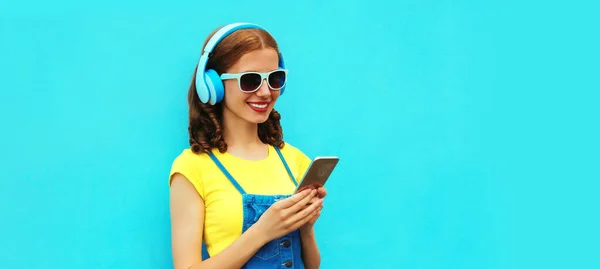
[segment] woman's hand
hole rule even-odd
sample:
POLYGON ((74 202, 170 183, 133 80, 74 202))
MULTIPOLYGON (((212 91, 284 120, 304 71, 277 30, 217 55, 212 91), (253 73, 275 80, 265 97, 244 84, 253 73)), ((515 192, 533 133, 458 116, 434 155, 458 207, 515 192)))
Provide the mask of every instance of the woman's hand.
MULTIPOLYGON (((327 190, 323 187, 315 187, 315 188, 317 191, 317 195, 311 199, 312 200, 308 203, 311 204, 316 202, 319 200, 323 200, 327 194, 327 190)), ((322 204, 321 207, 322 209, 322 204)))
POLYGON ((318 187, 317 189, 316 187, 317 193, 311 200, 309 203, 310 204, 320 203, 320 205, 317 209, 318 212, 312 217, 303 225, 299 228, 301 233, 303 234, 307 234, 312 232, 313 227, 320 215, 321 210, 323 207, 323 200, 327 194, 327 190, 323 187, 318 187))
POLYGON ((318 190, 312 189, 307 189, 285 199, 276 202, 271 206, 265 212, 254 225, 256 229, 260 231, 264 236, 267 242, 273 239, 281 237, 299 228, 304 225, 309 221, 315 218, 319 213, 319 208, 321 207, 322 199, 316 201, 309 205, 310 201, 319 194, 318 190))

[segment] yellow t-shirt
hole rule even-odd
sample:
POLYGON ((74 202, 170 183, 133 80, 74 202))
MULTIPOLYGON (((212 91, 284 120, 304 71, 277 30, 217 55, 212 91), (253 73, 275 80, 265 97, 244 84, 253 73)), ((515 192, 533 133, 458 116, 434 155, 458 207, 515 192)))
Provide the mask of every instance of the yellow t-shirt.
MULTIPOLYGON (((189 148, 184 150, 173 162, 170 175, 177 173, 184 175, 195 187, 205 204, 205 216, 203 236, 209 255, 214 256, 232 243, 241 235, 243 219, 242 196, 206 153, 195 154, 189 148)), ((221 153, 215 148, 213 153, 243 189, 246 193, 251 194, 273 195, 278 194, 292 194, 295 186, 279 156, 273 147, 269 146, 268 157, 262 160, 256 161, 245 160, 234 156, 228 153, 221 153)), ((287 143, 281 151, 296 181, 300 181, 302 176, 310 164, 311 159, 298 149, 287 143)))

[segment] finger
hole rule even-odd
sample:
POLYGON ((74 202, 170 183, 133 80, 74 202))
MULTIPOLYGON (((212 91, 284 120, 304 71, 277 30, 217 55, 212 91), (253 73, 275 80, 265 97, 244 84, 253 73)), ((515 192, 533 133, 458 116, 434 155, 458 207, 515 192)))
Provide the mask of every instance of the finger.
POLYGON ((312 218, 310 220, 311 223, 315 223, 317 221, 321 214, 321 211, 319 210, 317 210, 314 214, 312 218))
POLYGON ((309 205, 315 202, 319 199, 320 199, 316 194, 308 203, 307 205, 309 205))
POLYGON ((282 208, 289 208, 289 207, 294 205, 301 201, 311 193, 311 189, 306 189, 293 195, 285 199, 279 200, 281 201, 275 202, 282 208))
POLYGON ((314 213, 315 213, 316 216, 314 218, 315 221, 321 214, 321 212, 323 208, 323 203, 321 203, 321 205, 316 209, 314 213))
POLYGON ((306 206, 307 203, 317 195, 317 191, 315 190, 308 190, 309 194, 307 195, 301 200, 287 208, 285 213, 287 215, 292 215, 296 213, 306 206))
POLYGON ((323 200, 319 198, 316 202, 305 208, 293 215, 288 219, 288 223, 296 223, 300 221, 305 219, 308 216, 315 212, 321 205, 323 200))
POLYGON ((299 221, 292 225, 292 230, 298 229, 300 227, 308 223, 315 223, 317 219, 320 215, 320 210, 315 210, 313 211, 303 218, 299 220, 299 221))
POLYGON ((310 218, 309 222, 314 223, 318 219, 321 214, 321 209, 323 208, 322 204, 321 207, 319 207, 316 211, 311 214, 312 216, 312 218, 310 218))
POLYGON ((319 187, 318 190, 319 196, 320 198, 324 198, 327 194, 327 190, 323 187, 319 187))
POLYGON ((304 187, 303 187, 299 189, 298 189, 297 193, 301 192, 305 190, 310 189, 310 186, 306 186, 304 187))
POLYGON ((313 220, 313 222, 317 222, 316 221, 321 215, 321 211, 323 207, 322 203, 320 207, 320 208, 317 209, 315 215, 316 215, 313 220))

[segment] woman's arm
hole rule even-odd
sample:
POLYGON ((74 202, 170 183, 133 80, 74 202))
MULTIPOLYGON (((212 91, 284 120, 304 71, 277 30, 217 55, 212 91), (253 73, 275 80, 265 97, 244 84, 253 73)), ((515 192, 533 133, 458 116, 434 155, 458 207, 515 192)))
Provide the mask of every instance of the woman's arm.
MULTIPOLYGON (((317 220, 320 216, 321 209, 323 208, 322 203, 317 210, 316 214, 304 225, 300 229, 302 248, 302 258, 307 269, 317 269, 320 267, 321 259, 320 252, 317 245, 314 229, 314 225, 317 220)), ((325 187, 320 187, 317 189, 318 197, 313 198, 312 203, 316 203, 314 202, 317 201, 323 202, 324 197, 327 195, 327 191, 325 187)))
POLYGON ((314 231, 314 228, 310 227, 312 228, 305 230, 301 230, 300 235, 301 233, 302 253, 302 258, 306 269, 317 269, 320 267, 321 259, 320 253, 317 244, 314 231))
POLYGON ((252 227, 244 233, 233 243, 218 254, 202 262, 201 252, 203 232, 204 216, 204 202, 193 186, 185 176, 178 173, 173 176, 170 191, 170 199, 172 250, 174 269, 206 269, 217 268, 221 269, 234 268, 241 268, 268 240, 266 237, 258 232, 252 227))

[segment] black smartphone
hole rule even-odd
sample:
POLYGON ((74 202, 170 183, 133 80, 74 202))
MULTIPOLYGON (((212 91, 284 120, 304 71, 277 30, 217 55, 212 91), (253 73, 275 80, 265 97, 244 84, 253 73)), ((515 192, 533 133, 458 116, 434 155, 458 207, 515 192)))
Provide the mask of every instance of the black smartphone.
POLYGON ((334 169, 339 161, 339 158, 335 156, 319 156, 314 159, 311 163, 309 167, 303 177, 300 183, 294 192, 294 193, 298 193, 306 188, 313 187, 323 187, 334 169))

